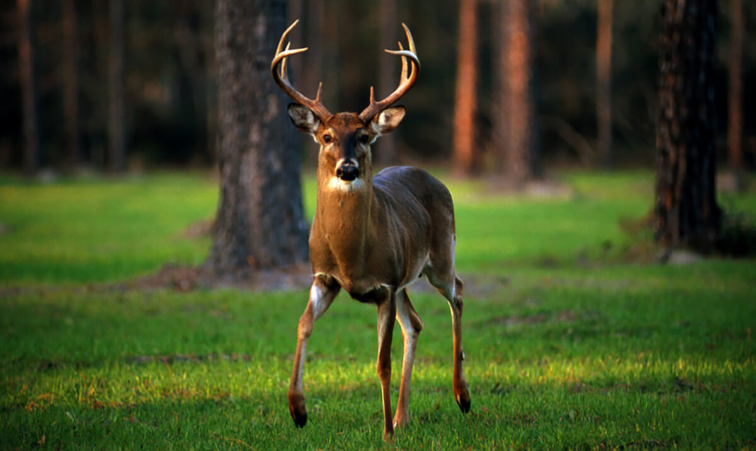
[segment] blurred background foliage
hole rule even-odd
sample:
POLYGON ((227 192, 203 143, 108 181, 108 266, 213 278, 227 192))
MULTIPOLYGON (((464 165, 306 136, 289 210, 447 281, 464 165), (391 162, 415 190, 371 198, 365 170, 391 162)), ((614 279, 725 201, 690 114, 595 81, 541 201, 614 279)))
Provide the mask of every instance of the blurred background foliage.
MULTIPOLYGON (((125 112, 129 169, 177 166, 211 167, 215 161, 216 81, 213 40, 213 2, 196 0, 167 1, 130 0, 124 3, 125 112)), ((543 165, 597 165, 596 68, 597 0, 538 0, 533 12, 533 56, 538 139, 543 165)), ((107 131, 109 2, 98 0, 49 1, 31 1, 38 105, 40 167, 56 169, 64 166, 67 146, 63 104, 66 85, 62 68, 67 56, 62 16, 65 8, 75 8, 75 66, 78 73, 79 147, 76 166, 99 170, 107 167, 107 131)), ((311 51, 292 61, 295 81, 306 94, 314 95, 317 79, 323 78, 325 104, 332 110, 360 111, 367 104, 370 85, 377 85, 380 67, 394 63, 382 50, 380 12, 385 2, 358 2, 342 0, 289 1, 290 18, 301 17, 302 23, 293 36, 293 46, 308 46, 311 51)), ((397 22, 391 26, 396 40, 403 39, 400 22, 410 25, 423 66, 421 78, 404 101, 410 112, 397 134, 396 145, 399 162, 423 161, 451 162, 459 19, 459 3, 417 0, 396 5, 397 22)), ((649 0, 614 2, 612 57, 612 111, 613 151, 617 166, 653 166, 658 76, 659 1, 649 0)), ((19 27, 16 1, 0 5, 0 98, 0 168, 21 168, 23 140, 17 37, 19 27)), ((497 18, 498 0, 480 0, 478 6, 476 147, 481 150, 484 169, 491 162, 494 122, 495 60, 500 34, 497 18)), ((747 82, 756 78, 756 2, 744 2, 745 35, 743 41, 743 157, 746 168, 753 168, 756 151, 756 84, 747 82)), ((716 104, 721 120, 718 126, 718 153, 723 160, 726 154, 728 59, 731 16, 728 0, 720 2, 718 22, 718 64, 716 68, 716 104)), ((315 149, 305 140, 306 155, 315 149)))

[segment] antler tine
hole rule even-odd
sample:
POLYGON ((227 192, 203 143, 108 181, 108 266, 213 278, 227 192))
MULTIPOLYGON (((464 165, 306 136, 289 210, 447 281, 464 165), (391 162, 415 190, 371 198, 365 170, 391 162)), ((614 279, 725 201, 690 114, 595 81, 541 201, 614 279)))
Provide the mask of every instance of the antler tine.
MULTIPOLYGON (((285 30, 280 39, 276 50, 276 56, 281 53, 282 48, 287 36, 299 22, 299 19, 297 19, 285 30)), ((288 47, 287 45, 287 49, 288 51, 288 47)))
POLYGON ((290 49, 290 42, 284 47, 287 37, 294 27, 298 24, 299 20, 295 20, 283 33, 279 41, 274 58, 271 63, 271 74, 274 80, 285 93, 298 103, 303 105, 310 109, 321 121, 325 121, 332 115, 321 102, 321 93, 322 83, 318 86, 318 91, 315 101, 305 96, 293 87, 289 80, 287 72, 287 57, 302 53, 308 50, 307 48, 290 49), (278 68, 280 64, 280 71, 278 68))
POLYGON ((420 67, 420 62, 417 56, 414 41, 408 27, 404 23, 402 24, 408 39, 409 50, 405 50, 400 42, 399 45, 399 50, 384 50, 390 54, 400 56, 402 60, 402 72, 400 78, 400 83, 396 90, 388 96, 379 102, 375 102, 373 89, 371 86, 370 102, 369 106, 362 111, 359 116, 363 123, 371 120, 374 116, 390 106, 401 98, 412 86, 415 82, 419 73, 420 67), (407 59, 410 60, 412 67, 411 71, 408 75, 408 66, 407 59))
MULTIPOLYGON (((407 73, 408 68, 407 59, 405 56, 401 56, 402 65, 402 69, 400 77, 400 80, 405 80, 407 77, 408 71, 407 73)), ((398 42, 398 46, 401 51, 405 50, 404 49, 401 43, 402 42, 398 42)), ((393 53, 387 50, 384 50, 388 53, 393 53)))
MULTIPOLYGON (((283 79, 288 80, 287 63, 287 57, 283 57, 281 61, 280 70, 280 74, 283 79)), ((288 52, 290 48, 290 42, 288 42, 286 46, 285 51, 288 52)))

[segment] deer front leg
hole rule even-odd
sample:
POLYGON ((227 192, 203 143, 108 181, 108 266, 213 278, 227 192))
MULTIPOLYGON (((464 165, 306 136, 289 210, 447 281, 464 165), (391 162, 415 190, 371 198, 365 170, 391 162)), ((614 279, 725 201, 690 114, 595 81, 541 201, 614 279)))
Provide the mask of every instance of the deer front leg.
POLYGON ((396 302, 393 292, 391 295, 378 304, 378 318, 377 322, 378 330, 378 348, 377 371, 381 383, 384 419, 384 430, 383 437, 384 441, 390 441, 394 435, 394 430, 391 416, 392 412, 390 394, 391 370, 391 347, 396 310, 396 302))
POLYGON ((396 304, 397 306, 397 312, 396 317, 402 329, 404 352, 400 389, 396 412, 394 418, 393 425, 395 428, 404 426, 408 423, 409 419, 408 407, 412 372, 418 336, 423 327, 423 323, 416 311, 414 309, 406 292, 403 290, 397 294, 396 304))
POLYGON ((300 319, 298 329, 298 338, 293 371, 287 395, 290 413, 297 427, 304 427, 307 421, 307 416, 303 392, 303 386, 302 382, 304 367, 307 342, 312 332, 314 322, 325 313, 340 290, 339 286, 334 283, 329 284, 320 277, 316 277, 311 287, 309 300, 306 308, 300 319))

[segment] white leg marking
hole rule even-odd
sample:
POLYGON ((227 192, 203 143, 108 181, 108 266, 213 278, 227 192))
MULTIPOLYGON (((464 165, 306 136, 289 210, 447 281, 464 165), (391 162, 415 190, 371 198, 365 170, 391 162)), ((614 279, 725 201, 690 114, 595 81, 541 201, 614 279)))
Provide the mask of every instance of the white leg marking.
POLYGON ((328 306, 323 299, 326 293, 326 291, 316 284, 313 284, 310 291, 310 302, 312 303, 313 317, 313 322, 319 318, 324 313, 328 306))
POLYGON ((415 338, 417 334, 412 325, 408 311, 404 302, 400 300, 404 298, 401 296, 397 296, 397 315, 399 318, 400 325, 403 331, 405 332, 404 337, 404 342, 405 348, 414 336, 415 338))

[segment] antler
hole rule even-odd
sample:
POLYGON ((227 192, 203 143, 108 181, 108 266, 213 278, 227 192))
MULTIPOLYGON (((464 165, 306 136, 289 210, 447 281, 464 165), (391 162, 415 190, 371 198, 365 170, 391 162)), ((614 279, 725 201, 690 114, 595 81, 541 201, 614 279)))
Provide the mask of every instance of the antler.
POLYGON ((402 69, 400 83, 397 89, 391 94, 379 102, 375 102, 374 91, 372 85, 370 91, 370 105, 359 114, 360 119, 364 122, 370 121, 374 116, 390 106, 401 98, 412 86, 415 82, 419 73, 420 67, 420 61, 416 54, 415 44, 410 31, 406 25, 402 23, 404 29, 408 40, 409 50, 404 50, 400 41, 399 44, 399 50, 384 50, 389 54, 401 56, 402 62, 402 69), (410 74, 408 74, 408 67, 407 58, 411 59, 412 69, 410 74))
POLYGON ((298 24, 299 20, 296 20, 285 30, 280 39, 275 56, 271 64, 271 74, 276 82, 283 91, 298 103, 308 108, 323 122, 332 116, 321 102, 321 94, 322 82, 319 84, 316 98, 313 100, 305 96, 295 89, 289 80, 286 68, 286 61, 289 56, 305 52, 309 48, 289 49, 290 42, 286 44, 286 48, 282 51, 284 43, 288 35, 294 27, 298 24), (280 71, 278 68, 280 63, 280 71))

